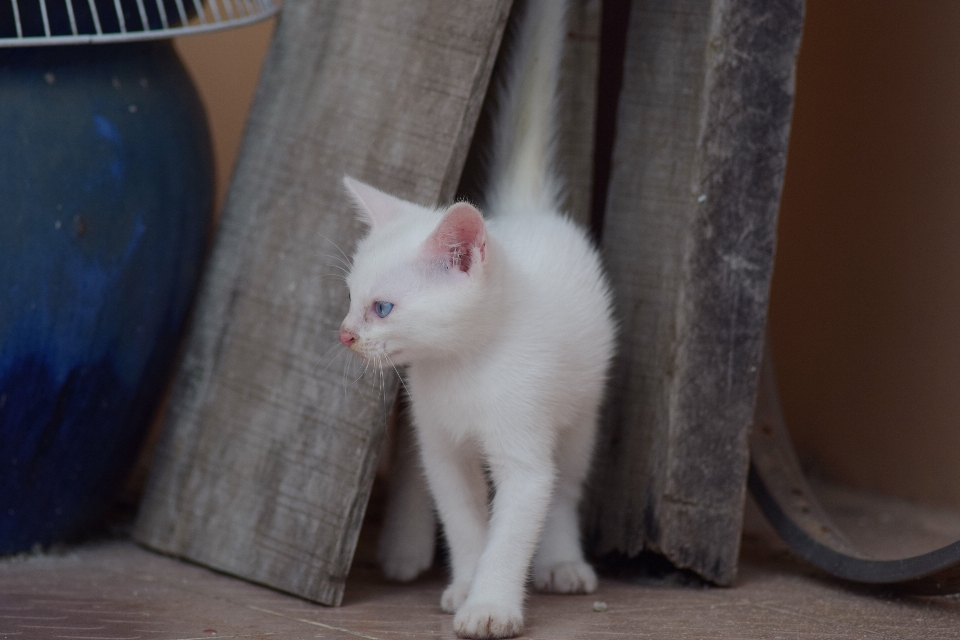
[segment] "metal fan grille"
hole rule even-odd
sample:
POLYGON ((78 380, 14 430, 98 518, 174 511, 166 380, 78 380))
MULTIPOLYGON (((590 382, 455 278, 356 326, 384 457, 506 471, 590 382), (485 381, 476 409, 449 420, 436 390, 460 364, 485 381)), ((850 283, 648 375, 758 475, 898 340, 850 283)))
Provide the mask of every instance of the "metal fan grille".
POLYGON ((173 0, 0 0, 0 47, 118 42, 166 38, 193 33, 208 32, 253 23, 275 14, 280 9, 280 0, 173 0))

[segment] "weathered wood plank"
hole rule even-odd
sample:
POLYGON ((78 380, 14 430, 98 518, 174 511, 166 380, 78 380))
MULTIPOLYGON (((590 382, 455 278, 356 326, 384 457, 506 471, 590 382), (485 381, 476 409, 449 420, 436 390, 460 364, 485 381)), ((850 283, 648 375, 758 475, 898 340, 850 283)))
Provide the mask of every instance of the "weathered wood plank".
POLYGON ((616 365, 597 455, 589 522, 591 544, 595 553, 619 552, 635 555, 645 548, 660 552, 674 563, 722 585, 735 579, 748 457, 746 437, 753 410, 774 254, 776 215, 783 180, 794 84, 794 68, 802 26, 803 0, 634 0, 631 5, 623 88, 618 109, 616 144, 602 241, 622 325, 622 352, 616 365))
POLYGON ((600 12, 600 0, 571 0, 568 16, 568 29, 560 75, 557 108, 558 130, 558 172, 562 181, 564 200, 561 209, 587 228, 591 223, 591 202, 593 183, 593 168, 599 62, 600 12))
POLYGON ((342 190, 341 179, 346 172, 413 201, 432 203, 453 198, 510 7, 510 0, 408 0, 402 6, 388 0, 286 0, 267 59, 173 392, 170 409, 136 527, 135 538, 148 546, 326 604, 340 603, 382 441, 385 416, 396 391, 395 375, 382 379, 371 371, 355 382, 360 367, 346 365, 347 354, 337 350, 336 330, 347 308, 346 289, 337 277, 337 246, 348 253, 361 232, 342 190))

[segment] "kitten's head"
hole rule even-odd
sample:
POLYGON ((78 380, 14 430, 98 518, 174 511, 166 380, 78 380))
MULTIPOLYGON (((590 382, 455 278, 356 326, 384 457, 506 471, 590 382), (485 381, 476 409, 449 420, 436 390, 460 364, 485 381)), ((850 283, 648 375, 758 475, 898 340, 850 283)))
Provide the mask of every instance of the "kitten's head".
POLYGON ((347 281, 350 297, 350 310, 340 328, 340 340, 368 360, 386 357, 395 364, 408 364, 419 359, 457 353, 470 333, 471 320, 480 302, 487 264, 486 229, 482 215, 468 203, 458 203, 445 210, 430 209, 396 198, 350 178, 343 180, 356 205, 359 217, 369 226, 369 232, 356 247, 347 281))

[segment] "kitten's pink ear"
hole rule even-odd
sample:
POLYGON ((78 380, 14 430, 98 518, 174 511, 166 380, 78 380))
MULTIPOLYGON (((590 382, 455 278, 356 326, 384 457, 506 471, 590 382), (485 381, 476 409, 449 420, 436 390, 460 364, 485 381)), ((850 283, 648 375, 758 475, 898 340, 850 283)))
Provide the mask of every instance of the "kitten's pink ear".
POLYGON ((357 207, 358 217, 372 228, 380 227, 391 221, 404 210, 406 202, 359 181, 353 179, 348 176, 344 176, 343 183, 357 207))
POLYGON ((427 251, 433 256, 440 258, 449 265, 457 267, 461 272, 469 272, 472 266, 482 262, 485 258, 486 231, 483 218, 479 211, 468 203, 457 203, 449 209, 428 241, 427 251))

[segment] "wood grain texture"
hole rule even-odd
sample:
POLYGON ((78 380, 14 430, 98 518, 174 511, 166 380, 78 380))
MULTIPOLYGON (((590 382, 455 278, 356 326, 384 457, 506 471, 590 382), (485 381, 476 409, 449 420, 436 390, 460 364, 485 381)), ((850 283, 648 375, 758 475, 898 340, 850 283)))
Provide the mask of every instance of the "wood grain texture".
POLYGON ((136 526, 135 538, 147 546, 326 604, 340 604, 382 441, 386 414, 395 396, 396 377, 362 369, 339 345, 335 333, 347 309, 346 288, 338 277, 338 249, 349 253, 361 233, 340 182, 345 172, 406 198, 427 204, 452 200, 510 8, 510 0, 409 0, 401 5, 387 0, 286 0, 266 61, 173 392, 170 410, 136 526))
POLYGON ((557 106, 558 134, 558 173, 562 181, 564 198, 561 208, 580 224, 589 227, 591 219, 591 201, 593 182, 594 143, 597 101, 597 84, 599 68, 600 0, 571 0, 568 15, 568 28, 560 75, 557 106))
POLYGON ((803 0, 634 0, 631 6, 623 87, 618 110, 617 133, 603 239, 621 325, 621 354, 616 364, 598 450, 588 522, 594 553, 622 552, 632 556, 648 548, 718 584, 731 584, 736 574, 748 455, 746 437, 753 410, 775 246, 776 214, 782 187, 794 87, 794 68, 802 28, 803 0))

